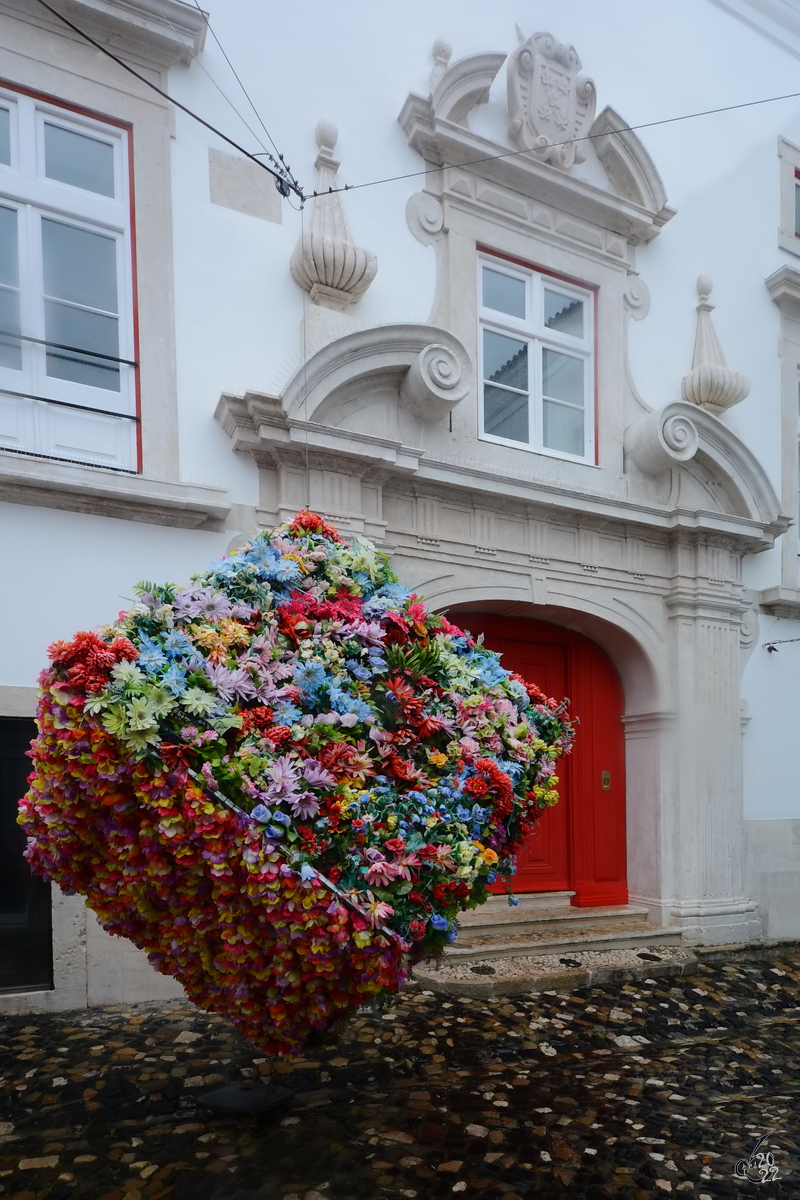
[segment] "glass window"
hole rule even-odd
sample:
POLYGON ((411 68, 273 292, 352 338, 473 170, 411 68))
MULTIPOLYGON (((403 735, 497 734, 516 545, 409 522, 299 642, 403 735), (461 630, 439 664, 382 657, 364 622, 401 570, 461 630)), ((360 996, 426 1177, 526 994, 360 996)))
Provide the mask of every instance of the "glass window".
POLYGON ((583 301, 574 297, 545 288, 544 291, 545 327, 578 338, 584 338, 584 306, 583 301))
POLYGON ((0 453, 9 450, 133 471, 140 470, 134 331, 132 237, 129 179, 128 134, 112 122, 101 122, 89 114, 76 114, 46 98, 16 93, 13 102, 0 97, 0 168, 0 408, 3 414, 0 453))
POLYGON ((0 163, 10 165, 11 157, 10 118, 10 111, 6 108, 0 107, 0 163))
POLYGON ((526 285, 524 280, 483 267, 483 307, 524 319, 526 314, 525 295, 526 285))
POLYGON ((20 332, 19 263, 18 244, 18 215, 16 209, 0 206, 0 366, 20 371, 22 367, 21 340, 7 335, 20 332))
POLYGON ((59 345, 47 351, 47 375, 119 392, 120 373, 118 364, 103 359, 71 352, 63 347, 73 347, 114 358, 119 358, 117 304, 116 241, 112 238, 45 218, 42 222, 42 233, 46 339, 59 345))
POLYGON ((528 348, 527 342, 505 336, 489 330, 484 330, 484 430, 491 435, 525 443, 529 443, 528 348))
POLYGON ((44 129, 45 159, 45 172, 48 178, 60 181, 76 187, 110 197, 114 197, 114 147, 107 142, 45 122, 44 129))
POLYGON ((481 261, 481 302, 484 326, 481 333, 483 366, 481 434, 535 450, 590 461, 594 450, 594 404, 589 397, 593 381, 593 293, 531 269, 525 277, 496 270, 481 261))

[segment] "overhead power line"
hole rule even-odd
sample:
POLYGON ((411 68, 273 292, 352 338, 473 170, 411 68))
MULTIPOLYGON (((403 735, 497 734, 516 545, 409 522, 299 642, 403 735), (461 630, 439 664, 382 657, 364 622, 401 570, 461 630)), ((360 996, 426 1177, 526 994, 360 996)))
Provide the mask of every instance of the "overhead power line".
MULTIPOLYGON (((200 6, 198 0, 194 0, 195 6, 200 13, 207 27, 239 85, 251 108, 273 148, 288 178, 297 183, 294 175, 267 128, 261 115, 214 29, 211 25, 207 15, 200 6)), ((268 154, 265 146, 264 151, 268 154)))
MULTIPOLYGON (((159 10, 158 15, 175 34, 190 54, 193 63, 197 63, 197 65, 233 111, 257 143, 261 146, 265 156, 272 162, 279 174, 284 173, 280 163, 270 154, 261 138, 222 87, 206 67, 199 56, 185 39, 178 28, 169 18, 165 12, 159 10)), ((205 20, 205 14, 198 4, 198 10, 205 20)), ((261 153, 256 153, 254 157, 262 157, 261 153)), ((206 25, 210 28, 206 19, 206 25)))
MULTIPOLYGON (((273 169, 196 113, 154 84, 66 17, 45 0, 37 0, 56 18, 151 89, 272 175, 282 195, 286 196, 292 190, 303 203, 309 198, 294 177, 268 131, 245 87, 204 14, 208 29, 215 39, 270 141, 275 148, 285 172, 273 169)), ((455 167, 467 167, 520 156, 530 153, 528 149, 516 149, 478 157, 456 163, 444 163, 439 166, 427 165, 424 169, 328 189, 325 194, 332 194, 378 186, 410 179, 426 177, 455 167)), ((697 111, 621 127, 618 132, 633 132, 792 99, 800 99, 800 92, 794 92, 697 111)), ((593 141, 606 135, 606 131, 596 134, 589 133, 578 138, 551 143, 551 147, 593 141)), ((192 0, 196 7, 200 7, 196 0, 192 0)))
MULTIPOLYGON (((479 157, 455 163, 445 163, 440 166, 429 166, 424 169, 383 178, 329 189, 332 193, 363 189, 403 180, 424 177, 447 170, 453 167, 467 167, 523 155, 530 153, 529 149, 516 149, 479 157)), ((685 121, 697 118, 793 99, 800 99, 800 91, 704 110, 627 126, 621 126, 617 132, 632 132, 685 121)), ((548 148, 585 142, 590 142, 608 135, 606 131, 596 134, 587 134, 577 138, 550 143, 548 148)))
POLYGON ((291 191, 295 192, 303 202, 306 198, 301 188, 293 179, 275 170, 186 106, 153 83, 66 17, 45 0, 38 0, 49 12, 79 36, 115 62, 141 82, 248 158, 274 178, 279 191, 285 196, 291 191))

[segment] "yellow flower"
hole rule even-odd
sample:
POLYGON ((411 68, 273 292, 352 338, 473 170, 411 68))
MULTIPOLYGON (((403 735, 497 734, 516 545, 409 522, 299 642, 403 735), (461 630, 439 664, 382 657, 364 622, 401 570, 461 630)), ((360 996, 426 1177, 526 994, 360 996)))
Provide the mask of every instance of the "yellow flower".
POLYGON ((492 848, 487 848, 483 850, 482 856, 485 863, 492 864, 498 861, 498 855, 492 848))
POLYGON ((447 764, 448 760, 447 756, 440 751, 429 751, 428 756, 429 762, 436 767, 443 767, 447 764))

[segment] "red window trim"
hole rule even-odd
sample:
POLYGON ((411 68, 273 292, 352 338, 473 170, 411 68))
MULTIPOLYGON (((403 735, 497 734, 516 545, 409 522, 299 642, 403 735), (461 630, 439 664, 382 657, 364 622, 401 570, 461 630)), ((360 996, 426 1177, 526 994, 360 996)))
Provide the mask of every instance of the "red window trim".
MULTIPOLYGON (((593 351, 594 373, 593 387, 594 399, 594 465, 599 466, 599 415, 598 392, 598 359, 599 355, 598 334, 598 308, 599 286, 584 281, 577 278, 554 271, 481 244, 476 245, 477 252, 509 263, 592 292, 594 296, 593 313, 593 351)), ((800 170, 795 173, 800 180, 800 170)))
MULTIPOLYGON (((134 144, 133 124, 90 108, 72 103, 47 93, 39 91, 0 77, 0 88, 23 95, 120 129, 127 132, 129 201, 131 241, 131 276, 134 349, 133 358, 135 362, 140 363, 138 296, 138 280, 134 172, 134 144)), ((142 452, 141 387, 141 368, 133 368, 135 372, 135 398, 137 454, 137 473, 141 474, 143 469, 142 452)))

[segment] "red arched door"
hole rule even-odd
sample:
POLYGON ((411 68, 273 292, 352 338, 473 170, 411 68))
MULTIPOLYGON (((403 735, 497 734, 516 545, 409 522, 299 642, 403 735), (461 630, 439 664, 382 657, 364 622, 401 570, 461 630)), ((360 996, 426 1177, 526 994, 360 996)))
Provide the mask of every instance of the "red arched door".
POLYGON ((574 890, 572 904, 580 906, 627 904, 625 798, 625 766, 622 687, 615 668, 603 650, 587 637, 557 625, 540 621, 470 612, 452 616, 475 636, 484 632, 486 646, 502 654, 503 665, 538 685, 548 696, 569 697, 571 714, 579 720, 573 753, 558 762, 560 803, 542 813, 536 832, 519 858, 514 884, 516 892, 574 890))

